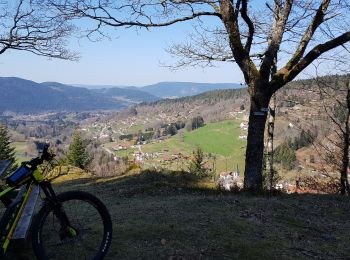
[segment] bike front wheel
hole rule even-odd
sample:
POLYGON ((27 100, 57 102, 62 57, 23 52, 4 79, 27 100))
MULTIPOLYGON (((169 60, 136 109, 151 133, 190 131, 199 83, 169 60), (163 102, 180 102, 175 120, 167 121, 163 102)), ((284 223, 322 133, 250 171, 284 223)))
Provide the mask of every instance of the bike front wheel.
POLYGON ((97 198, 89 193, 78 191, 70 191, 58 195, 57 198, 62 206, 57 209, 52 203, 47 203, 39 212, 33 225, 32 241, 35 254, 38 259, 60 259, 64 260, 71 259, 92 259, 96 260, 101 259, 105 256, 111 243, 112 235, 112 224, 110 216, 104 204, 97 198), (69 225, 60 219, 63 213, 68 219, 69 225))

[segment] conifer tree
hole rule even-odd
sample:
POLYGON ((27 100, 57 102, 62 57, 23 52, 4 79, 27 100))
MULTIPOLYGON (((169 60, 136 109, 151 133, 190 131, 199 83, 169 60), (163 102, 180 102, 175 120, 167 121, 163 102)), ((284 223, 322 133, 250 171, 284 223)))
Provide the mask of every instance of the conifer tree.
POLYGON ((0 160, 10 160, 14 162, 15 160, 15 154, 14 149, 15 148, 11 147, 11 142, 7 127, 3 125, 0 124, 0 160))
POLYGON ((72 141, 69 147, 67 158, 68 159, 68 163, 74 166, 78 167, 82 169, 86 169, 86 168, 89 164, 91 160, 90 156, 87 151, 86 149, 86 145, 84 144, 80 134, 78 131, 74 132, 72 137, 72 141))
POLYGON ((190 162, 189 167, 189 172, 196 175, 200 177, 204 177, 208 172, 204 165, 205 165, 206 161, 205 155, 200 147, 197 147, 193 152, 193 157, 190 162))

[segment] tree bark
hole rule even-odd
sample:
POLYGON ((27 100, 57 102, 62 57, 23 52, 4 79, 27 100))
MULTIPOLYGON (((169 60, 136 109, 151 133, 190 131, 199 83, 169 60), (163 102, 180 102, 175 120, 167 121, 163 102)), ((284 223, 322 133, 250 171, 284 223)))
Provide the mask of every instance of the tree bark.
POLYGON ((266 151, 267 149, 266 167, 266 171, 268 175, 268 183, 267 181, 268 186, 268 190, 272 190, 274 185, 274 170, 273 166, 274 162, 274 148, 273 144, 274 134, 275 116, 276 102, 276 94, 274 94, 271 99, 269 106, 268 123, 268 128, 267 135, 268 133, 267 140, 267 144, 266 151))
POLYGON ((264 143, 264 136, 265 128, 267 117, 267 109, 269 101, 258 100, 252 96, 251 99, 251 103, 250 110, 248 131, 246 152, 245 169, 244 188, 249 191, 258 192, 262 190, 262 169, 263 165, 264 143))
POLYGON ((349 121, 350 113, 350 83, 348 83, 347 90, 347 95, 346 99, 347 105, 347 116, 345 122, 345 128, 343 132, 344 141, 343 142, 342 156, 341 175, 340 181, 341 185, 341 189, 340 191, 342 195, 350 195, 350 188, 348 178, 349 158, 350 133, 349 121))
MULTIPOLYGON (((275 175, 274 168, 274 148, 273 144, 274 134, 275 121, 276 99, 276 93, 274 93, 270 101, 269 107, 268 120, 267 142, 267 150, 266 167, 266 171, 268 175, 268 187, 267 187, 270 192, 273 189, 274 183, 274 173, 275 175)), ((273 76, 277 71, 277 54, 276 56, 271 69, 271 73, 270 77, 272 78, 273 76)))
POLYGON ((346 135, 345 137, 343 150, 341 176, 341 181, 340 179, 341 185, 341 190, 340 190, 342 195, 350 195, 350 190, 348 178, 349 157, 349 135, 346 135))

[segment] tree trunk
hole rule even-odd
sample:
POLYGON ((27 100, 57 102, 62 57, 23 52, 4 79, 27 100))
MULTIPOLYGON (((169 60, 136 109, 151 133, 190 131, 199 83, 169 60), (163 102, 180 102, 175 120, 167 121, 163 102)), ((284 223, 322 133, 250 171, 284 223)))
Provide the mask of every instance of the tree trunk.
POLYGON ((349 121, 350 113, 350 83, 348 83, 347 96, 346 100, 347 104, 347 116, 345 122, 345 128, 343 132, 344 142, 343 140, 342 155, 341 176, 340 180, 341 186, 341 194, 344 195, 350 195, 350 190, 348 178, 349 158, 350 133, 349 121))
POLYGON ((248 132, 246 153, 245 168, 244 188, 247 190, 252 191, 258 192, 262 190, 262 168, 263 164, 264 142, 264 137, 265 127, 267 116, 267 109, 269 101, 268 100, 262 101, 256 99, 258 98, 251 97, 250 103, 251 101, 249 120, 248 132))
POLYGON ((348 180, 348 176, 349 158, 349 136, 346 137, 344 141, 342 164, 341 175, 341 181, 340 179, 341 185, 341 194, 344 195, 350 195, 350 189, 348 180))
MULTIPOLYGON (((267 150, 266 167, 266 171, 268 176, 267 187, 269 191, 273 191, 272 190, 274 186, 274 178, 275 172, 273 167, 274 165, 274 149, 273 145, 274 133, 275 120, 276 100, 276 92, 272 97, 270 101, 269 108, 268 121, 267 150)), ((277 54, 275 58, 274 57, 273 65, 272 65, 270 78, 272 79, 273 77, 277 72, 277 54)))
POLYGON ((274 162, 274 149, 273 145, 274 133, 275 115, 276 101, 276 94, 274 94, 271 99, 269 107, 268 122, 268 128, 267 135, 268 133, 267 140, 267 144, 266 151, 267 149, 266 156, 266 170, 268 179, 267 182, 268 187, 267 188, 268 190, 272 190, 274 185, 274 170, 273 166, 274 162))

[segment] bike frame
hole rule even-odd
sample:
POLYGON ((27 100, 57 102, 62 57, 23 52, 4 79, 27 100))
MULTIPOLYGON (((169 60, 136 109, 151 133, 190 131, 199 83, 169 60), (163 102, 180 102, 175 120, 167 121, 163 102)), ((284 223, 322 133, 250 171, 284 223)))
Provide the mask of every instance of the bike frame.
POLYGON ((60 204, 52 187, 50 182, 44 179, 43 172, 38 169, 36 169, 29 180, 19 186, 13 187, 8 187, 4 190, 0 192, 0 199, 6 207, 6 209, 0 221, 0 253, 2 256, 5 255, 9 245, 23 212, 23 210, 27 203, 30 195, 33 189, 34 185, 38 185, 45 195, 45 202, 54 204, 54 212, 56 216, 60 219, 61 223, 64 227, 69 227, 70 225, 69 221, 66 215, 62 209, 60 204), (8 198, 12 192, 18 188, 20 189, 15 199, 12 200, 8 198))
MULTIPOLYGON (((0 232, 1 236, 0 238, 1 244, 1 252, 3 256, 7 250, 22 213, 24 208, 28 201, 29 196, 33 188, 34 183, 26 184, 27 188, 23 185, 21 189, 18 193, 16 198, 8 205, 1 219, 1 223, 2 223, 0 232)), ((9 187, 0 193, 0 199, 5 198, 16 188, 14 187, 9 187)))

